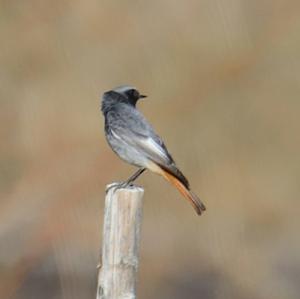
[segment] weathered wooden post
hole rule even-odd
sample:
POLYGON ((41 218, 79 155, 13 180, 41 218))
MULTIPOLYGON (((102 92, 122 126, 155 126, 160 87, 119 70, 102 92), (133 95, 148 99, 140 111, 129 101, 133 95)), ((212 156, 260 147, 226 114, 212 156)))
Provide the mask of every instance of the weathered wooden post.
POLYGON ((102 262, 100 267, 98 276, 97 299, 136 299, 136 277, 139 261, 139 248, 142 217, 143 196, 144 190, 136 186, 129 186, 125 188, 117 189, 113 187, 107 192, 105 203, 103 233, 102 258, 102 262))

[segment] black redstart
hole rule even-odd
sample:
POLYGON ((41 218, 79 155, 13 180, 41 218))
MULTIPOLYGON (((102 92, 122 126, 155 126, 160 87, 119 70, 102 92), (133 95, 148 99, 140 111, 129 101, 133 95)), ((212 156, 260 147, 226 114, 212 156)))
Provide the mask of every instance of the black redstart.
POLYGON ((140 168, 125 182, 120 184, 118 188, 126 186, 130 184, 142 173, 147 169, 153 172, 161 175, 177 188, 182 195, 191 203, 199 215, 205 210, 205 206, 195 194, 191 190, 188 181, 182 173, 177 167, 174 161, 161 138, 157 135, 152 127, 141 113, 136 108, 136 104, 139 99, 147 97, 140 94, 134 87, 128 86, 121 86, 104 93, 101 108, 105 118, 105 132, 106 138, 113 151, 122 159, 127 162, 140 168))

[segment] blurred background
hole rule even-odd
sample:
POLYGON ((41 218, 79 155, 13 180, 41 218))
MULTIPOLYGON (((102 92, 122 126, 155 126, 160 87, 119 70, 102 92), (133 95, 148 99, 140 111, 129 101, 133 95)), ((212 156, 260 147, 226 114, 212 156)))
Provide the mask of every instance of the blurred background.
POLYGON ((46 298, 67 299, 94 298, 101 242, 105 184, 128 178, 135 169, 119 160, 106 144, 103 132, 103 118, 99 109, 100 99, 103 92, 121 84, 132 84, 150 97, 138 105, 164 140, 179 166, 189 179, 194 190, 206 204, 207 212, 198 218, 191 206, 163 179, 147 172, 136 182, 145 188, 145 200, 138 288, 138 298, 273 299, 297 299, 300 292, 299 182, 300 176, 299 102, 300 84, 300 2, 295 0, 261 1, 232 0, 170 1, 99 1, 67 0, 37 1, 1 0, 0 5, 0 100, 1 137, 0 158, 0 299, 46 298))

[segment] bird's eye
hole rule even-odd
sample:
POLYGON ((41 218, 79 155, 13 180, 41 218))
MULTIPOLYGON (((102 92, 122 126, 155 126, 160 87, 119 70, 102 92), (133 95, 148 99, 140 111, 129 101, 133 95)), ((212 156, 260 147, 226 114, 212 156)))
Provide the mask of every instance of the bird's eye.
POLYGON ((130 91, 131 96, 134 98, 139 98, 139 94, 137 90, 133 89, 130 91))

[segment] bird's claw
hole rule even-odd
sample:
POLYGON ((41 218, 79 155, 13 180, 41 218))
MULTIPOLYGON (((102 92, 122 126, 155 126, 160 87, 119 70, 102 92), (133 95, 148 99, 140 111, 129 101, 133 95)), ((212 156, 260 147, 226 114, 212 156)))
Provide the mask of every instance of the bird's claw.
POLYGON ((126 182, 114 183, 109 185, 106 189, 106 194, 110 191, 108 190, 114 189, 114 192, 119 189, 125 188, 129 186, 131 186, 129 187, 133 186, 133 183, 129 183, 125 181, 126 182))

